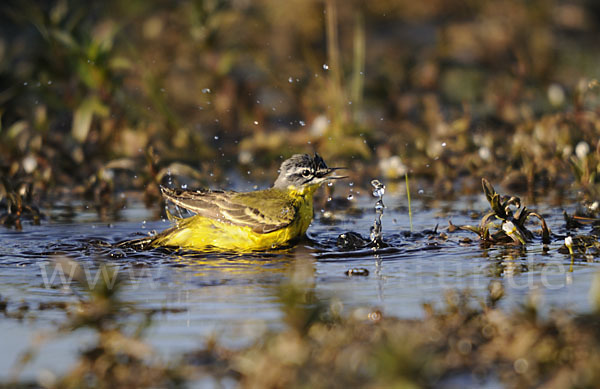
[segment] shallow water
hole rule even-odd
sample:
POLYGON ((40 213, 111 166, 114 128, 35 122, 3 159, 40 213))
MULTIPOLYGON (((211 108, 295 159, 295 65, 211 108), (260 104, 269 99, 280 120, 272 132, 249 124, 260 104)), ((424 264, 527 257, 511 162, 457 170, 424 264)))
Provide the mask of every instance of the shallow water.
MULTIPOLYGON (((3 352, 0 356, 0 378, 6 378, 18 355, 29 346, 33 335, 53 328, 65 318, 57 309, 38 310, 39 303, 75 300, 76 293, 54 268, 53 257, 67 256, 76 260, 86 269, 90 280, 96 278, 99 263, 112 263, 126 279, 122 298, 148 308, 168 308, 167 313, 157 315, 147 340, 166 356, 199 346, 207 336, 215 334, 228 346, 240 346, 250 342, 268 328, 277 328, 282 325, 277 294, 280 283, 292 280, 314 289, 321 298, 330 300, 346 312, 359 307, 376 307, 387 315, 411 318, 423 316, 422 304, 426 302, 441 306, 446 290, 469 288, 475 296, 485 297, 490 280, 499 279, 506 287, 506 297, 502 302, 507 308, 524 302, 532 295, 542 299, 544 310, 560 307, 582 312, 589 309, 588 293, 598 263, 576 260, 570 273, 571 257, 557 252, 563 241, 559 236, 545 247, 538 239, 523 249, 501 245, 484 249, 474 234, 464 231, 448 234, 448 239, 440 238, 450 220, 457 225, 479 223, 469 214, 488 210, 484 195, 445 201, 421 192, 413 200, 413 234, 409 231, 406 197, 398 193, 384 196, 386 206, 382 221, 384 241, 391 246, 375 251, 369 248, 342 252, 336 245, 337 236, 351 230, 367 237, 375 219, 374 197, 356 196, 338 210, 325 213, 317 205, 315 219, 308 232, 308 239, 289 249, 267 253, 245 254, 170 252, 159 250, 137 252, 111 248, 110 244, 169 226, 168 222, 160 220, 158 209, 145 209, 141 203, 132 202, 113 219, 101 221, 96 212, 79 207, 74 210, 60 206, 51 211, 51 217, 39 226, 25 225, 23 231, 0 228, 0 295, 9 301, 9 310, 22 303, 30 308, 24 320, 0 318, 3 352), (368 276, 347 276, 346 272, 352 268, 368 269, 368 276), (472 242, 463 241, 467 236, 472 242)), ((92 341, 91 334, 81 331, 45 345, 33 363, 28 366, 22 377, 33 377, 44 368, 58 373, 66 370, 82 344, 92 341)), ((574 205, 527 204, 545 216, 554 234, 563 235, 566 231, 561 209, 573 211, 574 205)))

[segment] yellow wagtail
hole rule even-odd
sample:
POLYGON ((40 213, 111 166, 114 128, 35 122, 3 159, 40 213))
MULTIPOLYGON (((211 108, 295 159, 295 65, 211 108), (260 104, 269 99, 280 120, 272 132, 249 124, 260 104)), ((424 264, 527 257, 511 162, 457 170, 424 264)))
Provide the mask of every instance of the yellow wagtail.
POLYGON ((196 215, 183 219, 177 219, 175 226, 151 238, 144 247, 160 247, 164 246, 200 249, 211 247, 226 250, 244 251, 261 250, 285 246, 304 235, 313 218, 313 194, 324 182, 346 177, 334 175, 334 171, 342 168, 328 168, 323 159, 316 152, 313 158, 307 154, 296 154, 282 163, 278 178, 270 189, 248 192, 170 189, 161 186, 162 195, 169 201, 180 207, 188 210, 196 215))

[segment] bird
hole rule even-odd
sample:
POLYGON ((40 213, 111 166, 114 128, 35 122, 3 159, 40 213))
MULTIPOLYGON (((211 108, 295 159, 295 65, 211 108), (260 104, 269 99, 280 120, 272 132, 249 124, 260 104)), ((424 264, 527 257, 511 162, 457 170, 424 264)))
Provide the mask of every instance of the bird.
POLYGON ((278 177, 271 188, 248 192, 209 190, 172 189, 161 186, 162 195, 169 202, 194 214, 186 218, 176 218, 174 226, 142 242, 145 248, 170 247, 198 250, 209 249, 241 252, 273 249, 289 246, 305 234, 313 218, 313 195, 322 184, 347 177, 336 175, 336 171, 345 168, 339 167, 329 168, 321 156, 315 152, 314 156, 307 154, 296 154, 282 162, 278 177))

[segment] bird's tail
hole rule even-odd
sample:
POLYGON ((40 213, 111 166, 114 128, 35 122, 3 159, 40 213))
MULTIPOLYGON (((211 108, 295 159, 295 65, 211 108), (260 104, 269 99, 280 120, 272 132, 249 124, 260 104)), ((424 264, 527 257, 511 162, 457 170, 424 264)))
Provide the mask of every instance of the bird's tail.
POLYGON ((128 248, 133 249, 137 251, 142 251, 157 247, 163 246, 163 242, 172 232, 176 230, 179 223, 185 219, 175 215, 173 215, 167 208, 166 213, 168 219, 176 225, 160 233, 156 234, 152 236, 148 236, 141 238, 123 241, 116 244, 115 243, 115 247, 124 248, 128 248))
POLYGON ((155 247, 154 242, 157 236, 151 236, 119 242, 114 245, 114 247, 123 248, 127 248, 132 249, 138 251, 143 251, 155 247))

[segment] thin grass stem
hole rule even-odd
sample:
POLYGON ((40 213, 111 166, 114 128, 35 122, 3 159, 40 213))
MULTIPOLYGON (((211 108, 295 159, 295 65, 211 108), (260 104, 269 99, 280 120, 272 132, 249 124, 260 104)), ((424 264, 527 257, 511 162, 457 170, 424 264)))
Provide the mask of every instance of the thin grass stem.
POLYGON ((410 225, 410 230, 412 233, 413 229, 412 214, 411 202, 411 198, 409 185, 409 181, 408 172, 405 173, 406 190, 408 202, 409 221, 410 225))

